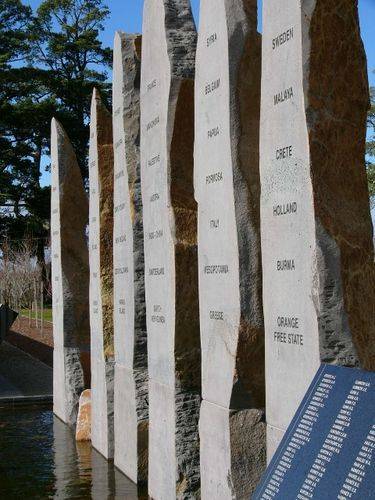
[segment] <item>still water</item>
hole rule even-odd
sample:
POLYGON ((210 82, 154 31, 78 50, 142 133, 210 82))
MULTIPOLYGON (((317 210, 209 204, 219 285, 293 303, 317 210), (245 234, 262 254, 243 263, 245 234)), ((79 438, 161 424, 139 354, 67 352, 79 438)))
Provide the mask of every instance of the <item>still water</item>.
POLYGON ((50 408, 38 407, 6 409, 0 408, 0 499, 90 499, 101 500, 114 499, 137 500, 136 486, 109 463, 87 443, 76 443, 73 434, 69 428, 54 416, 50 408))

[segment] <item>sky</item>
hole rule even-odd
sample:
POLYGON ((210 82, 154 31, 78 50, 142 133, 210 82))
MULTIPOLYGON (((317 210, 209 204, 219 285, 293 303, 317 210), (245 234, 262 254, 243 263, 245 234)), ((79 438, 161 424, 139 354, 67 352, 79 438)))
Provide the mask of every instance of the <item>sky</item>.
MULTIPOLYGON (((111 12, 110 18, 106 21, 105 30, 101 35, 101 39, 105 46, 113 47, 113 40, 116 29, 131 33, 141 33, 142 29, 142 20, 143 0, 108 0, 105 2, 111 12)), ((375 85, 375 0, 359 0, 359 8, 361 27, 361 32, 367 55, 370 85, 375 85)), ((198 24, 199 4, 199 0, 191 0, 192 8, 198 24)), ((41 0, 29 0, 24 3, 29 3, 35 10, 39 5, 41 0)), ((43 173, 42 180, 43 185, 49 184, 49 173, 43 173)), ((262 1, 258 0, 260 14, 262 1)), ((261 32, 261 21, 260 19, 259 27, 261 32)))

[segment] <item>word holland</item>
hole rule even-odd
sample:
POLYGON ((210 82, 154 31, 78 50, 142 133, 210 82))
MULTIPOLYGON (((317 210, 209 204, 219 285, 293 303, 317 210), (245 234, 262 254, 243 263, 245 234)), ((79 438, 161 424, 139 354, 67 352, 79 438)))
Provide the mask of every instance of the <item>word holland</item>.
POLYGON ((278 217, 276 216, 280 216, 297 213, 297 203, 295 202, 291 202, 293 203, 288 203, 280 205, 275 205, 273 208, 273 216, 278 217))

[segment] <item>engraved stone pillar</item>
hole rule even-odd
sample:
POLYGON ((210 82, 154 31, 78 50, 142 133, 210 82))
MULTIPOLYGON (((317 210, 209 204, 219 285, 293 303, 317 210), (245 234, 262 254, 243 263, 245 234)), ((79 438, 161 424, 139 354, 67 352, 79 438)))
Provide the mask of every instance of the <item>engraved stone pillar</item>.
POLYGON ((261 206, 266 344, 268 453, 271 458, 313 377, 321 362, 375 369, 374 277, 372 231, 364 162, 364 151, 368 97, 365 57, 359 31, 357 2, 329 0, 265 0, 263 16, 263 59, 261 121, 261 169, 262 199, 261 206))
POLYGON ((113 88, 114 175, 114 323, 116 364, 115 369, 115 465, 137 484, 147 484, 148 402, 147 351, 146 316, 144 275, 143 222, 140 174, 140 98, 141 36, 116 33, 114 45, 113 88))
POLYGON ((141 152, 142 194, 144 210, 145 262, 149 372, 149 407, 150 417, 149 440, 149 495, 155 499, 196 498, 199 487, 199 453, 198 420, 200 400, 200 350, 197 271, 196 226, 196 206, 193 189, 193 138, 194 122, 193 87, 196 32, 188 0, 146 0, 144 6, 142 58, 141 113, 141 152))
POLYGON ((90 367, 89 362, 90 348, 89 310, 88 306, 89 280, 88 252, 86 238, 86 228, 88 220, 88 201, 77 160, 71 144, 63 128, 54 118, 51 125, 51 245, 53 313, 54 363, 53 389, 54 399, 54 413, 64 422, 73 426, 76 422, 80 393, 90 384, 90 367))
POLYGON ((199 33, 196 68, 195 97, 196 136, 195 141, 195 188, 199 217, 199 267, 200 311, 202 350, 202 404, 200 422, 202 499, 249 498, 265 468, 264 379, 264 334, 263 325, 259 206, 260 191, 259 180, 259 134, 261 39, 257 31, 257 0, 201 0, 199 33))
POLYGON ((91 109, 89 165, 90 195, 90 219, 89 242, 90 268, 90 304, 92 395, 92 445, 106 458, 113 458, 114 447, 113 438, 113 419, 114 361, 113 328, 113 174, 112 116, 104 106, 96 89, 94 90, 91 109))

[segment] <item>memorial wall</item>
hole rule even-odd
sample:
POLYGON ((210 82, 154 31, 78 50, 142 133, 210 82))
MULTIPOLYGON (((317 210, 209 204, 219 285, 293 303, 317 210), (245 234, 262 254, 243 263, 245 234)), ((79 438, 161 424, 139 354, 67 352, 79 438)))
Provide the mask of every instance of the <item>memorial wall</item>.
POLYGON ((365 55, 360 35, 356 2, 316 1, 311 2, 268 0, 263 3, 262 97, 261 106, 261 186, 262 254, 264 286, 263 301, 265 318, 268 449, 271 458, 321 362, 374 369, 375 328, 374 315, 374 273, 372 231, 367 184, 364 163, 368 90, 365 55), (337 47, 337 32, 341 34, 337 47))
POLYGON ((259 145, 261 38, 257 30, 257 2, 238 0, 201 0, 199 36, 196 63, 195 98, 195 194, 198 205, 199 290, 202 361, 202 402, 200 422, 202 498, 248 498, 258 482, 266 462, 264 411, 264 345, 259 204, 260 191, 259 172, 259 145))
POLYGON ((200 352, 198 295, 196 207, 193 184, 194 98, 194 65, 197 34, 188 0, 145 0, 144 7, 142 53, 141 106, 141 171, 144 214, 145 262, 149 383, 149 494, 153 499, 194 498, 199 492, 199 449, 198 420, 200 400, 200 352))
POLYGON ((141 60, 141 36, 116 32, 114 44, 113 84, 113 133, 114 155, 114 317, 115 373, 114 399, 115 465, 136 483, 147 484, 148 443, 148 391, 146 315, 144 270, 143 216, 140 175, 140 82, 141 60))
POLYGON ((85 234, 88 221, 88 201, 75 153, 67 135, 60 123, 54 118, 51 124, 51 250, 53 322, 53 339, 54 343, 53 362, 53 381, 54 413, 64 422, 72 426, 76 423, 79 398, 82 391, 90 385, 90 333, 88 300, 89 296, 89 260, 85 234))
POLYGON ((91 360, 92 377, 91 382, 92 410, 91 434, 93 447, 106 458, 113 458, 114 450, 114 407, 114 351, 113 328, 113 167, 112 118, 102 102, 98 91, 94 89, 91 108, 89 165, 89 187, 90 191, 89 216, 90 293, 91 360))
MULTIPOLYGON (((252 497, 268 461, 272 463, 254 498, 284 498, 292 491, 304 499, 329 481, 315 472, 327 439, 342 440, 345 452, 336 452, 357 468, 363 447, 373 440, 373 428, 351 428, 350 440, 335 433, 352 400, 371 377, 350 367, 375 371, 375 276, 373 237, 365 165, 366 118, 369 98, 365 54, 360 36, 357 3, 350 0, 263 0, 262 37, 258 32, 257 0, 201 0, 199 36, 196 30, 189 0, 144 0, 143 36, 117 32, 114 44, 112 116, 94 88, 91 110, 89 165, 89 205, 74 151, 61 125, 53 119, 51 141, 51 232, 54 332, 54 412, 67 424, 74 425, 80 393, 90 385, 89 353, 91 333, 92 446, 143 489, 155 500, 192 499, 243 499, 252 497), (306 469, 302 449, 311 450, 310 477, 296 482, 306 469), (322 363, 346 367, 322 367, 309 393, 305 394, 322 363), (312 449, 306 435, 317 436, 312 449), (287 432, 291 421, 298 427, 287 432)), ((342 472, 336 493, 346 499, 351 477, 342 472)), ((358 405, 367 416, 373 391, 368 389, 358 405)), ((369 491, 372 476, 366 476, 355 491, 369 491)))

